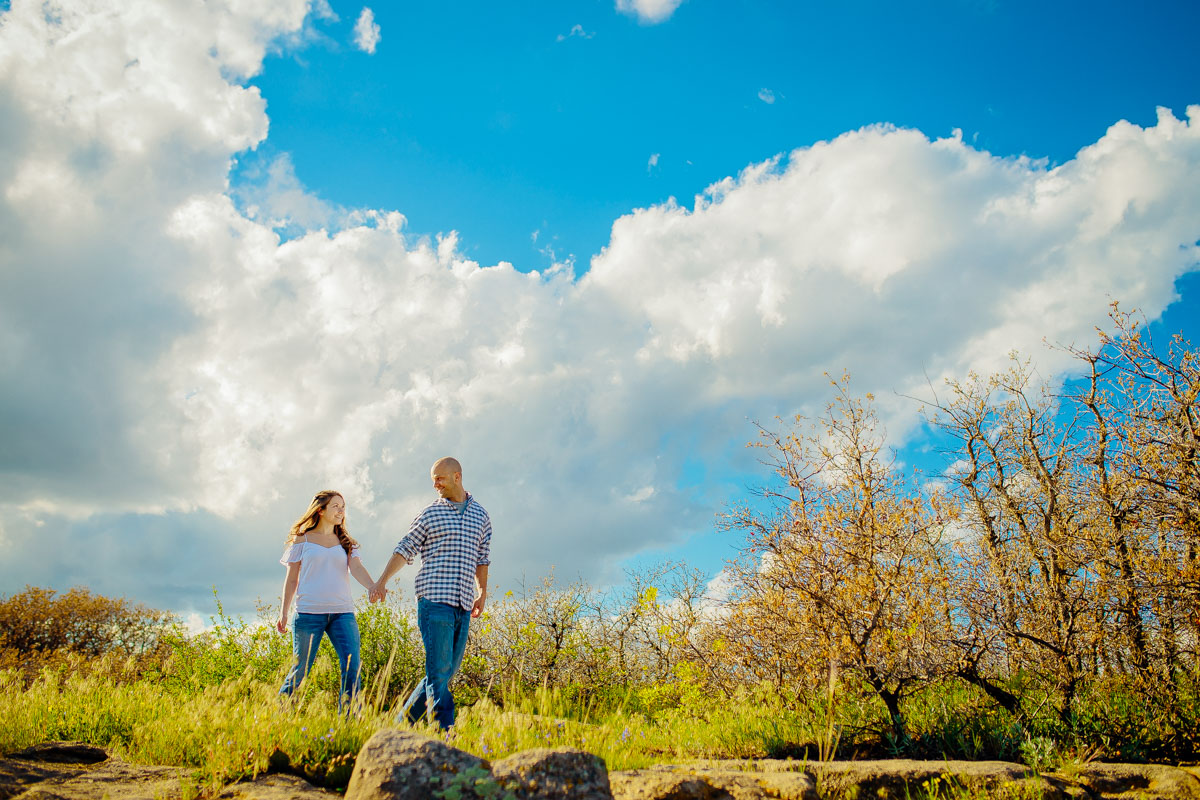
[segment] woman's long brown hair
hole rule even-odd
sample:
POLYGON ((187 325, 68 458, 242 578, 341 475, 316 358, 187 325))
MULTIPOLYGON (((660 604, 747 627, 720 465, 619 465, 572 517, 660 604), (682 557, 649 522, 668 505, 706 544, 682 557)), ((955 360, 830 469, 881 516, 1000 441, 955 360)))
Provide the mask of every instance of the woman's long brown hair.
MULTIPOLYGON (((297 539, 317 527, 322 513, 334 497, 345 499, 339 492, 328 489, 317 493, 311 502, 307 511, 291 527, 287 540, 288 545, 294 543, 297 539)), ((351 550, 359 544, 349 536, 344 519, 342 523, 334 526, 334 531, 341 545, 349 557, 351 550)))

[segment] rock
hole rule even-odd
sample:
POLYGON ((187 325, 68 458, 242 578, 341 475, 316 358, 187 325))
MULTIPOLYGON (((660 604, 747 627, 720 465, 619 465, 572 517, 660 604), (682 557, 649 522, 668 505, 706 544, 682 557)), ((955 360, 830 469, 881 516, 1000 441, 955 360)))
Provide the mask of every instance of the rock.
POLYGON ((1163 765, 1112 764, 1092 762, 1078 768, 1075 772, 1080 783, 1087 787, 1095 797, 1105 800, 1115 800, 1119 798, 1143 798, 1147 800, 1157 800, 1161 798, 1200 798, 1200 780, 1185 770, 1163 765))
MULTIPOLYGON (((134 765, 112 756, 103 748, 74 742, 50 742, 13 753, 9 759, 0 759, 0 800, 81 800, 108 797, 124 800, 172 800, 182 796, 181 780, 189 778, 190 770, 178 767, 134 765)), ((295 775, 260 775, 256 780, 237 783, 228 787, 218 796, 224 800, 328 800, 338 795, 319 790, 295 775)))
POLYGON ((778 800, 818 800, 815 779, 803 771, 783 769, 750 770, 728 767, 695 765, 690 767, 660 765, 647 769, 611 773, 610 778, 614 797, 618 800, 756 800, 762 798, 774 798, 778 800))
POLYGON ((815 800, 828 797, 903 798, 933 794, 954 796, 966 792, 981 792, 991 796, 1041 797, 1050 800, 1058 798, 1089 798, 1088 792, 1061 779, 1028 774, 1024 766, 1003 762, 954 762, 892 760, 853 762, 811 762, 770 759, 750 761, 709 761, 681 766, 659 765, 648 769, 612 773, 609 778, 616 800, 755 800, 769 798, 781 800, 815 800))
POLYGON ((613 795, 618 800, 714 800, 728 795, 718 790, 705 780, 694 775, 683 772, 650 769, 613 772, 610 776, 610 782, 613 795))
POLYGON ((11 758, 51 763, 94 764, 107 760, 110 754, 103 748, 85 743, 69 741, 54 741, 35 745, 7 755, 11 758))
POLYGON ((1002 788, 1015 793, 1025 792, 1051 800, 1067 796, 1059 784, 1048 784, 1019 764, 997 761, 918 761, 901 759, 866 761, 808 762, 807 769, 815 776, 821 795, 857 792, 859 797, 906 798, 936 788, 947 794, 954 791, 956 787, 971 791, 997 792, 1002 788))
POLYGON ((282 774, 261 775, 254 780, 241 782, 229 785, 217 796, 218 800, 329 800, 339 795, 319 789, 298 776, 282 774))
POLYGON ((435 800, 438 794, 445 796, 447 792, 464 800, 494 796, 497 788, 488 762, 468 753, 449 746, 439 740, 403 729, 384 729, 372 736, 359 752, 346 792, 346 800, 435 800))
MULTIPOLYGON (((62 767, 56 774, 49 770, 36 781, 31 781, 21 786, 21 792, 7 793, 0 787, 0 798, 10 797, 33 800, 91 800, 104 797, 118 797, 122 800, 174 800, 181 796, 180 780, 190 772, 182 768, 158 766, 131 765, 115 758, 109 758, 98 767, 90 769, 62 767)), ((39 763, 10 760, 0 763, 0 773, 6 766, 16 763, 39 763)))
POLYGON ((918 761, 902 759, 843 762, 810 762, 805 767, 816 779, 820 796, 838 796, 842 793, 856 794, 861 797, 906 798, 921 794, 949 794, 979 792, 992 796, 1037 797, 1052 800, 1088 796, 1084 792, 1059 779, 1044 777, 1031 772, 1023 765, 997 761, 918 761))
POLYGON ((34 763, 24 760, 0 759, 0 800, 7 800, 24 792, 28 787, 55 779, 66 779, 77 776, 80 772, 80 768, 34 763))
POLYGON ((605 763, 600 757, 575 748, 563 747, 553 749, 541 748, 520 752, 496 762, 492 768, 493 777, 520 800, 613 800, 605 763))

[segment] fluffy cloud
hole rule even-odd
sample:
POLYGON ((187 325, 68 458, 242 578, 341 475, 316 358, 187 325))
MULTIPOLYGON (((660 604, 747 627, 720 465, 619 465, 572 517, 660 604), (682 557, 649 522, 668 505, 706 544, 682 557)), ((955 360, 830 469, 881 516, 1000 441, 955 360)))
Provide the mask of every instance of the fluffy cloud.
POLYGON ((670 202, 618 219, 609 246, 595 260, 581 288, 606 292, 612 303, 644 321, 646 332, 635 359, 655 363, 704 364, 709 377, 697 387, 714 403, 760 396, 809 397, 821 380, 820 371, 848 368, 877 387, 907 388, 926 371, 934 376, 995 367, 1011 348, 1040 352, 1040 340, 1089 342, 1110 297, 1155 313, 1174 298, 1174 277, 1196 266, 1200 192, 1196 188, 1200 107, 1191 107, 1188 122, 1160 109, 1158 125, 1147 130, 1121 121, 1073 160, 1054 169, 1028 159, 999 159, 952 138, 931 141, 917 131, 872 126, 749 168, 710 187, 691 210, 670 202))
POLYGON ((495 572, 502 583, 546 572, 610 579, 621 557, 707 529, 727 490, 716 477, 689 486, 684 465, 708 462, 722 475, 754 466, 740 444, 751 435, 745 420, 797 411, 826 397, 825 371, 851 370, 861 391, 910 391, 930 376, 993 368, 1013 347, 1042 355, 1041 339, 1088 342, 1111 296, 1155 314, 1173 299, 1173 279, 1196 265, 1200 222, 1200 107, 1181 120, 1165 110, 1151 129, 1120 123, 1062 166, 995 157, 961 142, 883 126, 855 131, 748 168, 713 185, 689 207, 672 202, 635 211, 615 221, 610 242, 578 280, 567 264, 539 275, 475 263, 460 253, 453 233, 434 239, 410 235, 399 212, 330 209, 303 191, 285 159, 269 161, 253 188, 227 188, 231 158, 266 135, 263 99, 238 81, 256 71, 270 42, 302 29, 304 4, 264 7, 256 19, 231 6, 78 8, 45 15, 40 6, 16 2, 0 28, 0 110, 11 134, 0 138, 0 375, 8 388, 0 400, 0 517, 11 556, 0 565, 0 592, 28 581, 64 586, 73 581, 176 609, 200 608, 211 584, 235 595, 234 609, 277 590, 272 564, 298 500, 327 485, 347 492, 354 531, 378 562, 429 494, 426 473, 434 457, 454 453, 496 521, 495 572))
POLYGON ((363 7, 354 27, 354 38, 355 44, 360 50, 373 55, 381 38, 380 33, 380 27, 374 20, 373 11, 368 7, 363 7))
POLYGON ((768 88, 761 88, 757 94, 758 98, 763 102, 769 105, 775 103, 776 99, 774 92, 768 88))
POLYGON ((616 0, 616 7, 618 11, 635 16, 641 22, 645 24, 657 24, 669 18, 684 0, 616 0))
POLYGON ((223 192, 231 154, 259 142, 268 130, 263 100, 256 89, 238 83, 258 70, 270 40, 298 29, 305 15, 305 2, 278 3, 252 11, 240 4, 134 4, 14 2, 0 29, 0 106, 6 134, 0 137, 0 282, 0 370, 9 386, 0 402, 6 445, 0 452, 1 500, 46 503, 84 515, 112 496, 124 507, 159 508, 187 501, 171 489, 171 479, 144 460, 140 437, 155 438, 154 426, 163 397, 151 367, 193 319, 182 291, 193 267, 166 228, 172 210, 194 194, 223 192))

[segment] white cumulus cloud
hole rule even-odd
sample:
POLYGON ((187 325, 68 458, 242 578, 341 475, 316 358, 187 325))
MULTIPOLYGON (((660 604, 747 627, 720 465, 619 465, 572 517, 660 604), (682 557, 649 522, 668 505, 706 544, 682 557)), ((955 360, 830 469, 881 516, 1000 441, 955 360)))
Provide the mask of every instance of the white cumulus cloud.
POLYGON ((758 98, 763 102, 769 105, 775 103, 776 99, 774 92, 768 88, 761 88, 757 94, 758 98))
POLYGON ((354 42, 359 49, 369 54, 374 54, 381 37, 381 28, 375 21, 373 11, 368 7, 364 7, 361 12, 354 26, 354 42))
POLYGON ((616 9, 620 12, 636 16, 639 21, 646 24, 656 24, 664 21, 670 17, 684 0, 616 0, 616 9))
POLYGON ((755 469, 746 422, 821 404, 828 393, 823 372, 850 370, 860 391, 913 392, 926 378, 996 367, 1013 348, 1036 354, 1048 372, 1064 365, 1041 340, 1090 342, 1111 297, 1155 315, 1174 299, 1174 281, 1200 259, 1200 106, 1143 128, 1121 121, 1063 165, 990 155, 961 141, 880 125, 795 150, 717 181, 688 205, 670 201, 623 215, 581 279, 568 266, 533 275, 468 259, 453 235, 413 235, 398 210, 331 209, 305 191, 285 158, 270 160, 254 186, 229 189, 231 160, 267 135, 263 98, 240 81, 259 70, 265 49, 303 26, 307 4, 113 4, 86 8, 15 2, 0 27, 0 104, 9 134, 0 139, 0 437, 0 516, 8 549, 0 567, 0 586, 79 583, 180 610, 203 608, 214 582, 244 607, 278 589, 274 565, 287 525, 316 488, 335 486, 347 494, 353 533, 379 562, 428 496, 428 464, 446 453, 464 461, 466 482, 497 521, 492 553, 498 583, 557 569, 594 580, 617 576, 621 558, 710 528, 727 487, 681 485, 687 462, 713 463, 713 473, 755 469))

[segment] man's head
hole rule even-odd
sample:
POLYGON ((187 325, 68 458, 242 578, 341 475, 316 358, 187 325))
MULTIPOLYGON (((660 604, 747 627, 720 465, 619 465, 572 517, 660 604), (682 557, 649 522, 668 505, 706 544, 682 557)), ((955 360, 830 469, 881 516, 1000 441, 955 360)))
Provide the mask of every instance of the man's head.
POLYGON ((465 497, 462 479, 462 469, 460 464, 455 458, 446 457, 438 460, 433 466, 430 473, 433 486, 440 496, 455 502, 461 502, 465 497))

